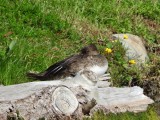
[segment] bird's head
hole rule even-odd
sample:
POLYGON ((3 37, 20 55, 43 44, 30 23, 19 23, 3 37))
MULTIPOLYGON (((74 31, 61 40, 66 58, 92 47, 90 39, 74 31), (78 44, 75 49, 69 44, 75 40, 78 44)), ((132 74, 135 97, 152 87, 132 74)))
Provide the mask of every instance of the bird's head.
POLYGON ((92 55, 98 55, 99 53, 96 46, 93 44, 91 44, 81 49, 81 53, 83 54, 92 55))

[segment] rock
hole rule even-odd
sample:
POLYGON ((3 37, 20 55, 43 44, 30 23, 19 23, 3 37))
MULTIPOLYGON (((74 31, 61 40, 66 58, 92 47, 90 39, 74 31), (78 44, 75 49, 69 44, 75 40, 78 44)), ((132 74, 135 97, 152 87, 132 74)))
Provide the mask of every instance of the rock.
POLYGON ((114 40, 119 40, 122 44, 126 50, 126 58, 129 60, 133 59, 136 60, 137 63, 143 63, 147 61, 148 59, 149 61, 149 58, 147 54, 147 52, 141 38, 135 35, 129 34, 113 34, 112 37, 114 40))

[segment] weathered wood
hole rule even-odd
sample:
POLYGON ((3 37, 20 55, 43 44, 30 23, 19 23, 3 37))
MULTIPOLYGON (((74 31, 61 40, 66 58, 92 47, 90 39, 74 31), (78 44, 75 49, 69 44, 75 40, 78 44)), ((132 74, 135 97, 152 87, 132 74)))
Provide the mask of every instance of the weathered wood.
POLYGON ((52 102, 53 107, 56 111, 59 115, 60 114, 70 115, 76 110, 78 106, 78 102, 76 97, 72 92, 71 90, 64 86, 60 86, 62 87, 59 87, 56 89, 55 90, 53 93, 52 98, 53 104, 52 102))
POLYGON ((4 120, 10 117, 15 118, 23 117, 26 120, 36 120, 40 118, 53 119, 64 119, 67 117, 75 119, 78 118, 82 118, 84 114, 91 114, 98 109, 102 109, 106 113, 111 112, 115 113, 129 111, 133 112, 146 111, 148 104, 154 103, 152 100, 143 94, 143 90, 139 87, 131 87, 121 88, 109 87, 109 82, 105 81, 101 81, 97 83, 87 80, 82 76, 78 75, 72 79, 49 81, 37 82, 33 82, 20 84, 2 87, 0 87, 0 119, 4 120))
POLYGON ((143 94, 143 89, 139 87, 135 86, 136 87, 117 88, 113 87, 101 88, 99 88, 93 93, 98 95, 92 95, 96 100, 97 101, 97 105, 94 107, 92 111, 94 111, 101 108, 103 105, 103 110, 114 113, 130 111, 131 112, 136 112, 134 113, 145 111, 147 108, 148 104, 154 103, 152 102, 154 101, 148 98, 148 97, 143 94))

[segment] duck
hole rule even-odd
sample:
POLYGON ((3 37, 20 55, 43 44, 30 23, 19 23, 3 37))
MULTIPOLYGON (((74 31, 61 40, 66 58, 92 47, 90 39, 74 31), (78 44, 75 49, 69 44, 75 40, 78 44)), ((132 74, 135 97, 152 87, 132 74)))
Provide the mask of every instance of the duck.
POLYGON ((90 44, 90 45, 83 47, 78 54, 75 54, 68 57, 63 60, 59 61, 60 62, 55 63, 49 67, 45 70, 39 73, 28 72, 27 75, 27 77, 31 79, 44 81, 47 80, 55 80, 59 79, 70 78, 74 77, 80 72, 89 71, 90 73, 94 73, 97 77, 104 75, 108 68, 108 62, 105 56, 101 55, 97 48, 95 44, 90 44))

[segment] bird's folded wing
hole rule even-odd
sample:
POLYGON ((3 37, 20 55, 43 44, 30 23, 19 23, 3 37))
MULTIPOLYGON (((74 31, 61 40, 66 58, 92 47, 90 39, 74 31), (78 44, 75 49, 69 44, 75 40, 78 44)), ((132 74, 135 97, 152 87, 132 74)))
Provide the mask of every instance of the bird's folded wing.
POLYGON ((54 64, 48 68, 48 69, 41 73, 39 73, 44 75, 42 76, 48 76, 52 74, 52 75, 56 74, 55 75, 60 73, 68 69, 68 68, 72 63, 76 62, 77 58, 81 57, 78 55, 74 55, 72 56, 71 56, 59 62, 54 64))

